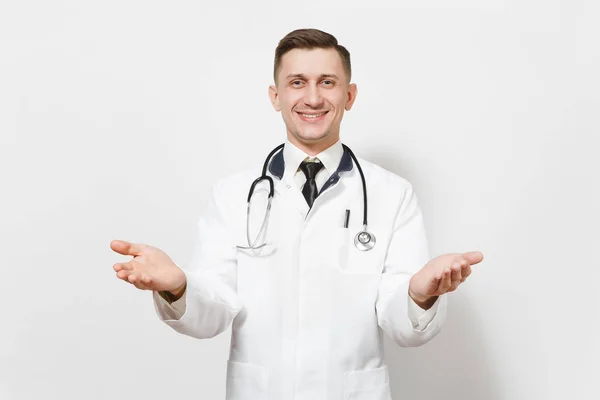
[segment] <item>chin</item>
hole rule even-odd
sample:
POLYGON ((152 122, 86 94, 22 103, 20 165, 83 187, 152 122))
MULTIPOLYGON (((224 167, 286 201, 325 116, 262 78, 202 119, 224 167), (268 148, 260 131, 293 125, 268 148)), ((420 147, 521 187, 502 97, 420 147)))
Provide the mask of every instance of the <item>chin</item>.
POLYGON ((297 132, 296 136, 300 139, 307 142, 314 142, 326 139, 329 135, 329 131, 325 130, 327 131, 313 131, 303 132, 301 131, 297 132))

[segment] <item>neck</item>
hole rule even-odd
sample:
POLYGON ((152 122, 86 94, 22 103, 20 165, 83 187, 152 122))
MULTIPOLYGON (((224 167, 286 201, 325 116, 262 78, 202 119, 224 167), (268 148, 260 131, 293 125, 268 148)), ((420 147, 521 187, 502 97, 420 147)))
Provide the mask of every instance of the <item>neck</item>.
POLYGON ((289 142, 296 146, 305 153, 310 156, 315 156, 327 149, 336 143, 339 139, 339 135, 328 135, 320 140, 314 141, 304 141, 300 140, 295 136, 288 132, 287 137, 289 142))

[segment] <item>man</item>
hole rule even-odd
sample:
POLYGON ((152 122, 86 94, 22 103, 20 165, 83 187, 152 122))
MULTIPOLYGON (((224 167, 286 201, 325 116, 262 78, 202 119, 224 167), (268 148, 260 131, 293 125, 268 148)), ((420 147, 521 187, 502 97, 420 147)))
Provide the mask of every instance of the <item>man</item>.
POLYGON ((350 53, 330 34, 312 29, 292 31, 280 41, 275 53, 274 82, 268 91, 274 109, 282 114, 287 131, 285 147, 268 160, 268 171, 276 187, 266 230, 259 230, 263 220, 266 190, 255 190, 247 234, 246 203, 249 186, 260 173, 258 168, 231 176, 215 184, 207 210, 199 223, 198 247, 191 265, 183 271, 161 250, 145 245, 113 240, 111 248, 121 254, 135 256, 131 261, 114 265, 118 277, 143 290, 151 290, 159 318, 180 333, 199 338, 211 338, 232 326, 232 340, 227 372, 227 399, 262 399, 347 399, 382 400, 390 398, 388 373, 383 356, 382 331, 402 346, 420 346, 439 333, 446 311, 446 293, 454 291, 471 274, 471 266, 483 260, 481 252, 446 254, 430 260, 422 215, 410 182, 365 160, 358 161, 339 141, 340 125, 344 112, 350 110, 357 96, 357 86, 351 83, 350 53), (363 230, 363 194, 368 194, 368 231, 375 235, 374 248, 363 248, 354 234, 363 230))

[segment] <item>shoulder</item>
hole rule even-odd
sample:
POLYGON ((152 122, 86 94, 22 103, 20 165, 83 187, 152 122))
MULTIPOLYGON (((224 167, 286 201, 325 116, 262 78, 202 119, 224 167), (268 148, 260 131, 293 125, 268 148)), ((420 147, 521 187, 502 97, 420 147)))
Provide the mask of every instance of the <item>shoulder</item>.
POLYGON ((387 231, 394 230, 395 223, 403 223, 412 215, 419 210, 417 197, 412 184, 408 179, 373 162, 364 159, 358 158, 360 164, 364 173, 368 199, 370 221, 371 219, 373 228, 377 227, 382 231, 387 231))
MULTIPOLYGON (((213 185, 213 189, 217 194, 226 198, 229 198, 237 196, 241 193, 245 193, 247 194, 253 181, 261 175, 261 169, 254 167, 246 167, 248 168, 243 168, 226 175, 216 180, 213 185)), ((244 200, 246 195, 244 195, 244 200)))
POLYGON ((404 193, 408 190, 412 190, 412 184, 408 179, 377 164, 368 160, 357 157, 365 175, 365 179, 370 188, 374 190, 398 191, 400 195, 404 193))

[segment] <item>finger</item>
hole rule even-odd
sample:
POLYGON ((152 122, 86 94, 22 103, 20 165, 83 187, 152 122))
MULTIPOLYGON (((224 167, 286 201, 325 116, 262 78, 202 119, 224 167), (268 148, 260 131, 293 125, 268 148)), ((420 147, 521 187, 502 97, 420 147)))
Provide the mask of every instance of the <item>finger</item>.
POLYGON ((149 287, 142 282, 140 281, 135 281, 137 282, 133 284, 135 287, 141 290, 152 290, 149 287))
POLYGON ((116 274, 118 278, 126 281, 129 282, 128 279, 129 275, 134 271, 128 270, 122 270, 118 272, 116 274))
POLYGON ((122 270, 130 270, 133 268, 131 264, 129 263, 118 263, 113 265, 113 269, 117 272, 118 272, 122 270))
MULTIPOLYGON (((462 263, 460 262, 455 262, 452 264, 451 271, 451 289, 452 287, 456 288, 461 281, 462 277, 462 263)), ((463 260, 464 265, 467 265, 466 261, 463 260)))
POLYGON ((438 292, 438 290, 441 280, 442 274, 441 274, 431 279, 431 280, 428 285, 427 289, 427 293, 433 295, 438 292))
POLYGON ((133 273, 132 276, 130 274, 129 282, 132 284, 137 288, 141 290, 151 290, 151 288, 148 283, 151 282, 150 276, 143 274, 137 273, 133 273))
POLYGON ((444 270, 440 284, 438 288, 438 292, 439 294, 443 294, 447 292, 451 285, 451 272, 450 268, 448 268, 444 270))
POLYGON ((472 265, 480 263, 483 259, 483 255, 481 252, 477 251, 473 251, 471 252, 467 252, 462 254, 462 257, 466 260, 468 264, 472 265))
POLYGON ((450 288, 447 290, 447 294, 448 293, 455 291, 461 283, 460 281, 453 281, 451 284, 450 288))
POLYGON ((461 274, 462 266, 467 264, 465 260, 461 260, 461 261, 454 262, 451 267, 452 270, 451 275, 451 283, 450 287, 447 292, 452 292, 457 289, 461 282, 461 274))
POLYGON ((129 274, 127 278, 128 282, 133 284, 140 283, 141 281, 140 273, 135 271, 134 271, 130 274, 129 274))
POLYGON ((151 277, 145 276, 140 277, 139 272, 135 271, 126 270, 122 270, 117 273, 117 277, 133 285, 137 288, 141 290, 152 290, 151 286, 145 282, 152 282, 152 279, 148 279, 151 277))
POLYGON ((464 282, 471 273, 471 269, 470 265, 466 264, 468 265, 462 269, 462 277, 461 282, 464 282))
POLYGON ((128 255, 135 256, 140 255, 145 245, 118 240, 113 240, 110 245, 111 249, 120 254, 124 255, 128 255))
POLYGON ((153 281, 150 275, 144 274, 141 279, 141 281, 144 285, 148 286, 152 284, 153 281))

